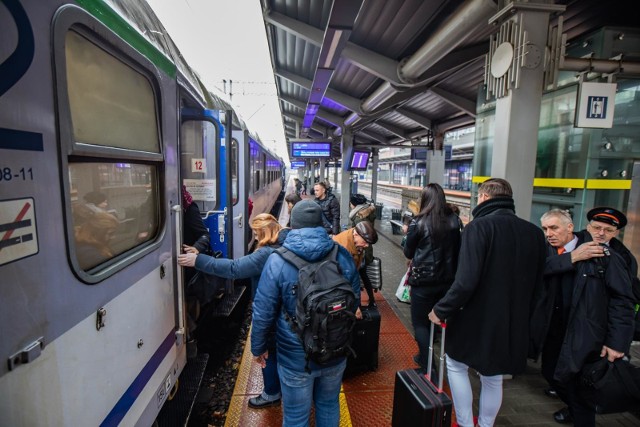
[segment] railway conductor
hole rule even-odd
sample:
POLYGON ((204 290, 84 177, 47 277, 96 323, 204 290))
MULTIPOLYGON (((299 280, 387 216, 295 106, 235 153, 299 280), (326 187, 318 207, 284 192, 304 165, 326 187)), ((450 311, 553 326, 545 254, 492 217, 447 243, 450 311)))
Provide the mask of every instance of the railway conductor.
POLYGON ((572 219, 566 211, 555 209, 545 213, 541 218, 541 225, 548 243, 544 277, 544 285, 537 299, 531 324, 531 356, 536 359, 542 350, 542 374, 568 406, 554 413, 554 420, 559 423, 573 422, 577 425, 586 427, 595 426, 595 410, 578 396, 578 376, 583 365, 605 357, 610 361, 623 357, 629 350, 633 329, 633 301, 630 276, 623 258, 618 254, 592 238, 591 233, 599 230, 611 235, 627 222, 622 213, 612 210, 600 218, 593 209, 587 216, 591 221, 586 232, 574 234, 572 219))

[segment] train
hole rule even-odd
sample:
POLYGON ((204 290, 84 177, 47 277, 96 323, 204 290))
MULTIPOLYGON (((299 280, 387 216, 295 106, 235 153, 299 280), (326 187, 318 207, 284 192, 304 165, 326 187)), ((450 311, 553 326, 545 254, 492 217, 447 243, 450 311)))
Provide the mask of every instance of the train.
POLYGON ((182 56, 147 2, 134 0, 3 0, 0 14, 0 218, 0 355, 4 360, 0 372, 0 426, 79 426, 152 425, 169 397, 180 391, 177 381, 187 364, 183 272, 176 260, 182 244, 182 185, 188 189, 201 211, 210 235, 211 249, 228 258, 246 255, 252 235, 248 226, 252 216, 272 209, 283 192, 285 168, 284 160, 266 148, 227 102, 208 90, 182 56))

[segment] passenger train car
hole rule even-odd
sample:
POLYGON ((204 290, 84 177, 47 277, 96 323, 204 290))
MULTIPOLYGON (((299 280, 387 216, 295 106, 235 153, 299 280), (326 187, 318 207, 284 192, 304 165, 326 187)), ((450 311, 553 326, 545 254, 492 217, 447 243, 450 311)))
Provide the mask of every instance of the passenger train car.
POLYGON ((0 332, 0 426, 151 425, 173 389, 186 363, 184 292, 176 256, 181 247, 181 186, 186 185, 206 218, 213 248, 228 257, 241 256, 247 252, 248 198, 254 202, 253 214, 270 210, 282 189, 283 161, 265 149, 227 104, 209 92, 184 60, 146 2, 121 0, 34 1, 4 0, 0 6, 0 186, 0 332))

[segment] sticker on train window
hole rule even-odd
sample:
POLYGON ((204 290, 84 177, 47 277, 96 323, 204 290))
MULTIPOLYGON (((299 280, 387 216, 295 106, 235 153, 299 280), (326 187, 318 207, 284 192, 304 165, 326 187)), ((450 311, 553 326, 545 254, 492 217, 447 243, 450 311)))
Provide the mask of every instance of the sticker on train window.
POLYGON ((215 201, 215 194, 216 184, 214 179, 184 179, 183 182, 189 192, 192 196, 193 200, 200 201, 215 201))
POLYGON ((35 218, 34 198, 0 201, 0 265, 1 265, 30 256, 38 252, 38 245, 35 218))
POLYGON ((191 172, 196 173, 203 173, 203 174, 207 173, 207 166, 206 159, 202 158, 192 158, 191 161, 191 172))

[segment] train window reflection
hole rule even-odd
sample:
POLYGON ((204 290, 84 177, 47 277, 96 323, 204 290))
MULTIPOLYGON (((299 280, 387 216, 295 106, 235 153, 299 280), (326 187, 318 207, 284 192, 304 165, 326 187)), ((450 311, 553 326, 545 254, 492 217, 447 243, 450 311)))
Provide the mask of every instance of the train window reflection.
POLYGON ((197 201, 201 211, 215 210, 217 205, 217 185, 218 143, 217 145, 218 135, 216 127, 208 121, 190 120, 181 123, 181 171, 183 182, 195 201, 197 201))
POLYGON ((66 80, 74 141, 101 146, 132 149, 160 154, 159 134, 157 122, 154 91, 150 82, 144 75, 75 32, 68 31, 65 42, 66 80))
POLYGON ((72 220, 76 259, 80 268, 87 271, 143 243, 151 240, 157 235, 159 228, 158 192, 155 166, 127 163, 69 163, 69 174, 72 220))

